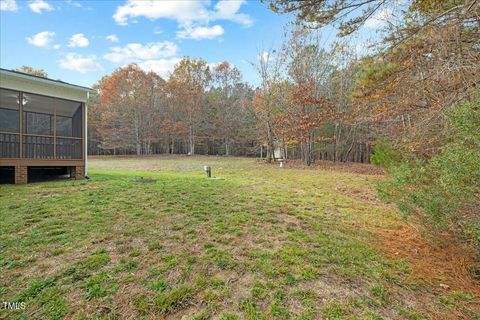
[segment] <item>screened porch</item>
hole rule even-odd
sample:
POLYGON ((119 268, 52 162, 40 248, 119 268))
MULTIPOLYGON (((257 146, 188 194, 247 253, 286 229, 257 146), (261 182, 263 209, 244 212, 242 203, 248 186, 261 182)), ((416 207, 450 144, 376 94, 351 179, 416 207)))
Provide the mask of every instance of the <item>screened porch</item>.
POLYGON ((21 159, 39 159, 52 160, 83 159, 83 126, 82 103, 78 102, 1 88, 0 93, 0 158, 21 159))

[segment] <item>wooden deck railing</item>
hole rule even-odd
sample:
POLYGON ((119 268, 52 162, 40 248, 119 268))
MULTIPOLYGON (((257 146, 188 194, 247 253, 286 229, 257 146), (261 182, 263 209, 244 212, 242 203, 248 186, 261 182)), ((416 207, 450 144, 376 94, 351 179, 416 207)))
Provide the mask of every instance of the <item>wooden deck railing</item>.
MULTIPOLYGON (((29 159, 82 159, 82 138, 68 137, 58 137, 42 135, 22 134, 22 158, 29 159)), ((0 132, 0 158, 20 158, 20 134, 16 133, 10 133, 0 132)))
POLYGON ((23 135, 23 158, 40 159, 54 159, 54 138, 47 136, 27 135, 23 135))
POLYGON ((82 140, 79 138, 66 138, 62 137, 62 138, 56 137, 56 159, 82 159, 82 140))
POLYGON ((19 158, 20 142, 20 135, 15 133, 0 133, 0 158, 19 158))

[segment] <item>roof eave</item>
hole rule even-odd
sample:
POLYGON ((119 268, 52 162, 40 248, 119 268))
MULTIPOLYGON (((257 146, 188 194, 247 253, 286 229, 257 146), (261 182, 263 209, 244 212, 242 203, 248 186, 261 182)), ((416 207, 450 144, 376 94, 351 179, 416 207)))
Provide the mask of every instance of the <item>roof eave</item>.
POLYGON ((9 70, 1 68, 0 69, 0 73, 3 73, 8 75, 33 81, 41 82, 46 84, 55 85, 76 90, 81 90, 85 92, 92 93, 96 93, 97 91, 91 88, 72 84, 57 80, 54 80, 49 78, 45 78, 28 74, 21 72, 9 70))

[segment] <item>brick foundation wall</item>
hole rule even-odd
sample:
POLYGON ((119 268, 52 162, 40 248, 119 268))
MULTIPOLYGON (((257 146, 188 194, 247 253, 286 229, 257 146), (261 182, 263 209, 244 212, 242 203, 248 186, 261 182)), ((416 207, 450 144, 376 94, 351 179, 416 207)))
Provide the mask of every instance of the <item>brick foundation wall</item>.
POLYGON ((72 177, 73 177, 78 180, 80 179, 84 179, 85 177, 85 167, 83 166, 77 166, 72 168, 72 177))
MULTIPOLYGON (((15 172, 14 175, 15 180, 15 184, 26 184, 28 181, 28 166, 20 166, 18 165, 14 167, 15 172)), ((68 167, 71 177, 77 180, 86 178, 85 177, 85 167, 83 166, 77 166, 73 167, 68 167)))
POLYGON ((27 166, 15 166, 15 184, 26 184, 28 180, 28 171, 27 166))

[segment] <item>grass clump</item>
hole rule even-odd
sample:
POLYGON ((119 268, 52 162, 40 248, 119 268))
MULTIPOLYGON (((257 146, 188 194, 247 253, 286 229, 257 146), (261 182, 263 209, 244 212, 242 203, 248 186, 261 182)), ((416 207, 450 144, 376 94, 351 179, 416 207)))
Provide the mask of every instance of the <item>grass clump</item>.
POLYGON ((266 319, 266 317, 262 315, 262 314, 257 305, 249 299, 244 299, 240 302, 239 307, 239 308, 244 314, 246 319, 249 320, 266 319))
POLYGON ((118 283, 114 280, 112 276, 106 272, 100 272, 102 273, 95 274, 86 279, 84 286, 86 293, 86 300, 93 300, 98 298, 107 296, 115 292, 119 288, 118 283))
POLYGON ((60 288, 56 287, 52 287, 43 291, 39 297, 39 301, 43 308, 43 314, 45 318, 55 320, 63 319, 69 312, 69 308, 68 303, 64 296, 64 292, 60 288))
POLYGON ((160 293, 154 300, 154 306, 155 310, 162 314, 167 314, 172 312, 178 308, 190 303, 194 296, 195 291, 193 288, 186 285, 182 285, 169 291, 160 293))
POLYGON ((19 301, 26 301, 32 299, 33 299, 39 295, 42 291, 55 285, 55 279, 51 278, 47 279, 38 279, 34 280, 29 284, 28 288, 21 293, 18 298, 19 301))
POLYGON ((321 308, 321 311, 325 319, 343 319, 343 318, 347 313, 346 307, 342 305, 337 303, 331 303, 326 305, 321 308))
POLYGON ((165 291, 168 287, 168 282, 165 280, 161 279, 157 279, 157 280, 152 281, 148 286, 151 290, 159 292, 161 292, 165 291))
POLYGON ((92 254, 92 255, 88 257, 85 263, 86 268, 90 269, 91 270, 96 270, 103 266, 107 264, 112 260, 105 249, 100 249, 92 254))
POLYGON ((116 269, 117 272, 131 272, 137 269, 139 264, 140 263, 136 260, 131 258, 122 258, 119 260, 119 264, 116 269))
POLYGON ((240 317, 234 314, 230 313, 223 313, 220 317, 219 319, 222 320, 240 320, 240 317))

